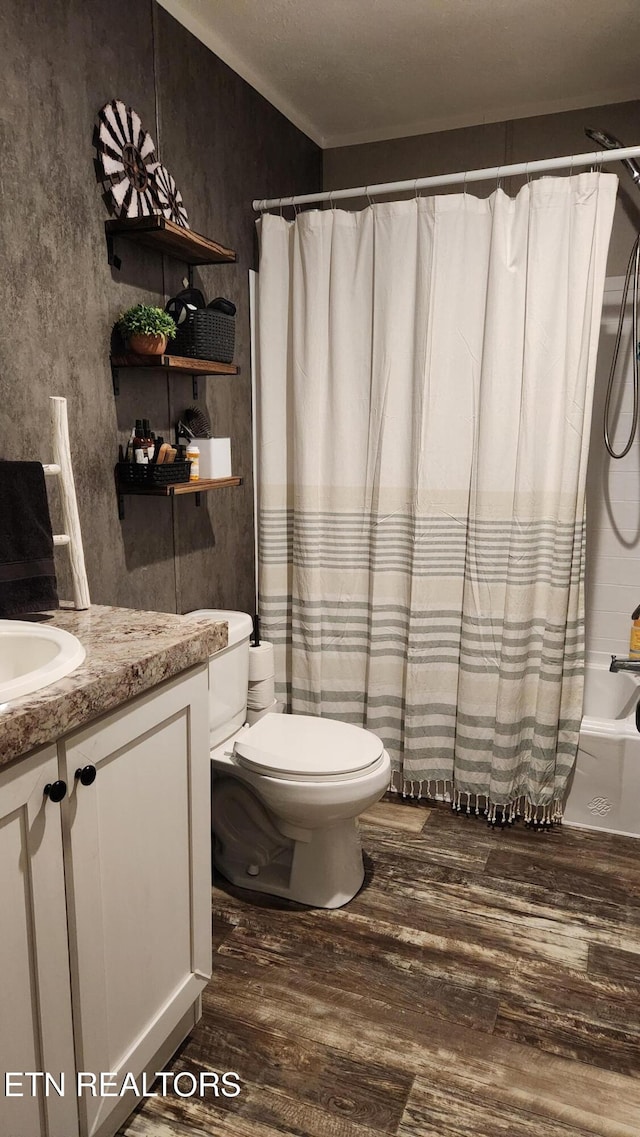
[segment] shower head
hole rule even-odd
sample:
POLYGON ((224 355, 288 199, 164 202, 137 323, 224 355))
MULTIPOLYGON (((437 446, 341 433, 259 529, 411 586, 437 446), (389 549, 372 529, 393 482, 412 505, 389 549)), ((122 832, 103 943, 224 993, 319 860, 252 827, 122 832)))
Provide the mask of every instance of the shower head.
MULTIPOLYGON (((602 148, 611 150, 623 147, 623 143, 607 132, 585 128, 585 134, 602 148)), ((635 159, 621 159, 623 164, 628 170, 636 185, 640 187, 640 166, 635 159)))

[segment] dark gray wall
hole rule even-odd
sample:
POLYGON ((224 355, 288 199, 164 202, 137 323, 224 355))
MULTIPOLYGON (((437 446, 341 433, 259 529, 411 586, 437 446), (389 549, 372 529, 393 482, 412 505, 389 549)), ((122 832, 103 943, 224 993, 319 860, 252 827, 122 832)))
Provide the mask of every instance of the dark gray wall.
MULTIPOLYGON (((640 144, 640 100, 441 132, 374 143, 324 150, 324 189, 333 189, 429 176, 437 174, 531 161, 548 157, 587 152, 598 149, 584 134, 584 126, 603 129, 617 136, 628 146, 640 144)), ((608 262, 608 275, 624 275, 630 250, 640 225, 640 194, 620 163, 603 167, 618 174, 620 182, 608 262)), ((469 183, 469 192, 484 197, 495 189, 495 182, 469 183)), ((507 179, 502 185, 512 195, 523 179, 507 179)), ((459 185, 436 192, 459 192, 459 185)), ((354 200, 354 208, 362 208, 365 203, 354 200)))
MULTIPOLYGON (((257 263, 252 198, 315 190, 321 185, 321 154, 317 147, 152 0, 4 0, 0 10, 0 154, 0 311, 0 457, 51 460, 48 394, 64 395, 68 400, 71 442, 92 601, 172 612, 213 605, 254 610, 248 272, 257 263), (159 155, 181 188, 192 228, 238 251, 237 265, 196 269, 195 278, 207 296, 226 295, 238 305, 236 358, 241 376, 200 379, 200 404, 208 410, 216 436, 231 436, 234 472, 243 476, 244 485, 203 494, 200 509, 191 495, 173 500, 126 497, 126 519, 119 521, 112 477, 119 442, 125 441, 135 417, 148 416, 156 432, 167 435, 177 413, 192 402, 191 379, 129 371, 120 373, 120 397, 114 397, 108 359, 111 324, 122 309, 141 301, 161 304, 180 287, 186 266, 122 240, 117 245, 123 268, 118 272, 108 266, 103 225, 107 215, 94 174, 92 132, 97 110, 114 96, 135 107, 156 142, 159 155)), ((64 551, 56 555, 63 595, 71 595, 64 551)), ((55 493, 51 495, 54 529, 60 526, 55 493)))

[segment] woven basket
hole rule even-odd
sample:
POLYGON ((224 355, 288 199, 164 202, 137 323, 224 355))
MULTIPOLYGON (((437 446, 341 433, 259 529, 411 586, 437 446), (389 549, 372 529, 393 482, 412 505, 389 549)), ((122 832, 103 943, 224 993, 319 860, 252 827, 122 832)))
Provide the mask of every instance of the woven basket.
POLYGON ((189 481, 191 461, 177 461, 169 464, 152 464, 117 462, 117 476, 120 483, 144 485, 164 485, 189 481))
POLYGON ((232 363, 235 347, 235 317, 219 311, 207 308, 203 308, 188 312, 186 319, 179 325, 176 338, 171 342, 170 353, 179 356, 216 361, 226 363, 232 363))

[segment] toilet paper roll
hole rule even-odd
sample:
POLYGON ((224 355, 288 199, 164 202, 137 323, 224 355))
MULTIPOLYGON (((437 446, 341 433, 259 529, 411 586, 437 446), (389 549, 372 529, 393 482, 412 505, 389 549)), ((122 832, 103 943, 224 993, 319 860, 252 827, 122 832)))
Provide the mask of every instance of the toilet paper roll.
POLYGON ((271 706, 275 699, 268 702, 260 702, 252 703, 248 701, 247 704, 247 710, 255 711, 259 711, 271 706))
POLYGON ((250 682, 262 680, 274 675, 275 671, 274 654, 273 644, 263 641, 257 646, 251 646, 249 650, 249 678, 250 682))
POLYGON ((262 690, 271 685, 276 681, 273 672, 262 679, 256 680, 250 680, 248 686, 249 691, 257 694, 262 690))
POLYGON ((252 725, 265 715, 268 713, 282 713, 283 709, 283 704, 276 701, 272 704, 260 710, 248 710, 247 715, 247 722, 252 725))
POLYGON ((251 709, 261 709, 269 705, 275 697, 275 691, 274 687, 271 687, 270 691, 264 693, 264 695, 256 697, 247 697, 247 706, 251 709))
POLYGON ((273 699, 247 699, 247 708, 251 711, 264 711, 265 707, 271 706, 275 698, 275 694, 273 699))
POLYGON ((275 696, 275 677, 272 675, 262 680, 249 683, 247 698, 247 705, 252 709, 260 709, 268 706, 273 703, 275 696))

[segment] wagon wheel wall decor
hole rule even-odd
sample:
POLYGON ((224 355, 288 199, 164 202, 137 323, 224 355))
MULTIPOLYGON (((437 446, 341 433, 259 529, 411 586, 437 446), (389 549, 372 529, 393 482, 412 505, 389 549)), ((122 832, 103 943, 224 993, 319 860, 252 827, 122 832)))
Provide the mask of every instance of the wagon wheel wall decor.
POLYGON ((115 99, 108 103, 99 111, 96 132, 97 163, 98 175, 107 184, 105 195, 107 201, 118 215, 124 217, 139 217, 159 212, 156 201, 152 179, 157 163, 154 143, 149 133, 143 128, 140 117, 134 109, 115 99))
POLYGON ((171 173, 162 165, 158 163, 154 169, 152 177, 153 188, 161 213, 175 223, 185 228, 189 228, 188 217, 181 194, 171 173))

